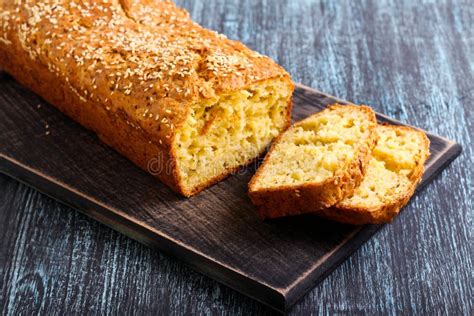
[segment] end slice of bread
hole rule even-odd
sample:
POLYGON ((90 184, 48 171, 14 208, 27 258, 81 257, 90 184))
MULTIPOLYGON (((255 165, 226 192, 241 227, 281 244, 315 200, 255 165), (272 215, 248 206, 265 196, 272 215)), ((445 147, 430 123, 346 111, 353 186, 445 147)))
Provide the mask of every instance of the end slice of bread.
POLYGON ((365 106, 345 105, 336 104, 293 125, 274 142, 262 165, 249 183, 249 195, 252 201, 256 205, 262 219, 273 218, 312 212, 332 206, 346 197, 352 195, 353 191, 361 182, 372 151, 376 142, 376 136, 375 129, 377 125, 375 115, 371 108, 365 106))
POLYGON ((413 194, 418 183, 422 178, 425 162, 429 156, 429 140, 423 132, 412 128, 403 126, 379 125, 376 130, 379 138, 377 145, 373 151, 366 174, 361 184, 355 191, 353 195, 338 203, 333 207, 319 211, 318 214, 326 218, 355 225, 384 223, 392 221, 399 211, 409 200, 413 194))

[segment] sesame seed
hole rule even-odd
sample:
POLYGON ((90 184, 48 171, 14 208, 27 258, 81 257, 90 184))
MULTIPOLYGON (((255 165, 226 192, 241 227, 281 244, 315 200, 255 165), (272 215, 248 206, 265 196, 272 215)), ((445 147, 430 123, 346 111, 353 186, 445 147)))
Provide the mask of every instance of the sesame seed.
MULTIPOLYGON (((16 21, 15 33, 21 45, 32 59, 46 60, 49 71, 64 79, 69 89, 83 102, 101 100, 106 104, 116 91, 121 102, 114 101, 110 104, 124 104, 116 109, 127 109, 136 97, 148 98, 149 104, 168 96, 184 104, 196 97, 195 91, 212 93, 221 80, 229 81, 239 78, 248 78, 253 81, 258 78, 252 61, 263 56, 250 51, 227 48, 225 36, 204 29, 190 19, 189 14, 182 10, 169 1, 158 1, 154 7, 144 5, 138 10, 134 10, 133 20, 125 14, 117 1, 103 0, 92 2, 64 2, 68 5, 61 5, 52 1, 22 2, 21 10, 17 7, 9 11, 0 12, 0 28, 9 26, 9 21, 16 21), (108 89, 98 89, 103 85, 108 89)), ((149 113, 145 106, 151 106, 143 101, 136 108, 138 112, 163 123, 173 129, 174 125, 165 118, 149 113)), ((11 40, 2 35, 0 41, 6 43, 11 40)), ((165 113, 172 114, 172 109, 164 109, 165 113)), ((10 34, 14 32, 4 32, 1 34, 10 34)), ((107 112, 112 108, 106 106, 107 112)), ((236 82, 245 82, 241 79, 236 82)))

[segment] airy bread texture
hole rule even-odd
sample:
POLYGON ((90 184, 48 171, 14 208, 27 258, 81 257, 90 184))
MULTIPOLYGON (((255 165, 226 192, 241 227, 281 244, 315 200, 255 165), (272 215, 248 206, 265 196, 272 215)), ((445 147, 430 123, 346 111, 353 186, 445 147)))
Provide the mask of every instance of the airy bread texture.
POLYGON ((288 99, 291 91, 285 82, 281 80, 274 80, 267 83, 261 83, 233 93, 222 95, 213 99, 207 100, 191 108, 191 112, 183 126, 177 132, 175 140, 176 155, 181 176, 187 179, 185 184, 188 190, 207 182, 211 179, 227 173, 228 168, 235 169, 262 154, 272 140, 288 125, 288 99))
POLYGON ((362 182, 353 195, 336 204, 334 207, 319 211, 317 214, 330 219, 352 224, 374 224, 392 221, 402 207, 408 202, 423 174, 425 162, 429 156, 429 140, 423 132, 412 128, 403 126, 379 125, 376 130, 379 137, 378 143, 374 149, 366 174, 362 182))
POLYGON ((295 124, 279 137, 275 142, 266 157, 262 165, 249 183, 249 195, 252 201, 256 205, 261 218, 273 218, 312 212, 331 206, 352 194, 355 188, 360 184, 376 140, 375 128, 377 123, 374 112, 367 106, 343 105, 336 104, 295 124))
POLYGON ((199 26, 190 19, 189 14, 169 1, 133 0, 97 0, 87 1, 46 0, 16 1, 0 1, 0 67, 69 116, 95 132, 102 140, 179 193, 190 196, 209 186, 260 155, 276 135, 288 127, 291 113, 291 97, 294 87, 290 77, 284 70, 270 59, 251 50, 242 44, 199 26))

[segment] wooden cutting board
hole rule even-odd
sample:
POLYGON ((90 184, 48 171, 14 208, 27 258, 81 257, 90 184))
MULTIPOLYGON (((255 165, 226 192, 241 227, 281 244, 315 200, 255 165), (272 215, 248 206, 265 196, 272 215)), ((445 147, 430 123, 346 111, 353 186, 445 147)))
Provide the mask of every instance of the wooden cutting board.
MULTIPOLYGON (((255 170, 255 166, 244 168, 232 176, 190 199, 180 197, 151 176, 99 141, 97 137, 18 84, 10 76, 0 72, 0 172, 7 174, 70 206, 140 242, 178 257, 195 269, 237 290, 281 311, 286 310, 371 237, 382 225, 353 226, 334 223, 309 215, 267 222, 260 221, 247 196, 247 184, 255 170)), ((437 136, 429 135, 431 143, 431 156, 426 165, 426 171, 418 190, 427 184, 461 152, 461 145, 437 136)), ((299 84, 295 90, 293 118, 299 120, 335 101, 348 103, 299 84)), ((380 114, 379 121, 401 124, 380 114)))

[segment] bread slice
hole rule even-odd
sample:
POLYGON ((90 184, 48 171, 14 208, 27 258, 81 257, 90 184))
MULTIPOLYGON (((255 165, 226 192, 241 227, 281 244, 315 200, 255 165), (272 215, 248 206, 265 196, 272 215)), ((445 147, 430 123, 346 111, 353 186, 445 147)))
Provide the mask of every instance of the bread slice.
POLYGON ((322 210, 317 213, 326 218, 352 224, 360 224, 391 222, 414 193, 417 183, 421 180, 424 169, 424 164, 429 155, 429 140, 423 132, 404 126, 379 125, 376 130, 379 136, 379 140, 374 150, 365 176, 361 184, 351 197, 345 199, 329 209, 322 210))
POLYGON ((249 195, 252 201, 256 205, 260 215, 264 219, 313 212, 333 205, 350 195, 362 180, 365 169, 376 141, 375 129, 377 124, 374 112, 367 106, 343 105, 336 104, 297 123, 277 138, 261 166, 249 183, 249 195))

